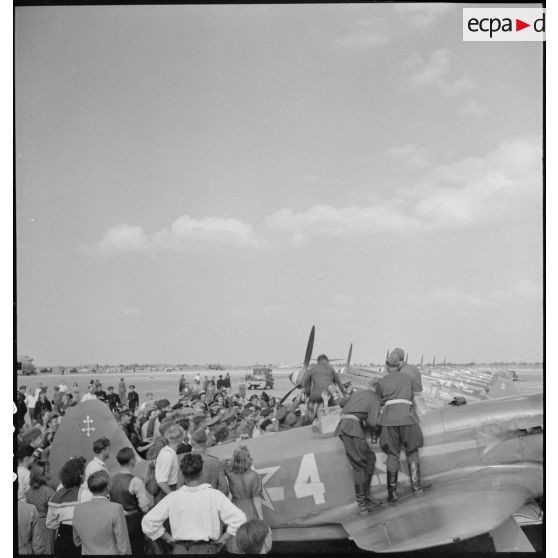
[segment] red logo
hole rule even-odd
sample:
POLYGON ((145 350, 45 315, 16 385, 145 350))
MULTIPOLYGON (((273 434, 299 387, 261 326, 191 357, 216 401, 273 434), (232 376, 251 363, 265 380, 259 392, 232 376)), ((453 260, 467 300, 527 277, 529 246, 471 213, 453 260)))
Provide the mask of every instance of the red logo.
POLYGON ((521 20, 516 18, 515 22, 516 24, 516 32, 524 29, 531 26, 527 23, 521 20))

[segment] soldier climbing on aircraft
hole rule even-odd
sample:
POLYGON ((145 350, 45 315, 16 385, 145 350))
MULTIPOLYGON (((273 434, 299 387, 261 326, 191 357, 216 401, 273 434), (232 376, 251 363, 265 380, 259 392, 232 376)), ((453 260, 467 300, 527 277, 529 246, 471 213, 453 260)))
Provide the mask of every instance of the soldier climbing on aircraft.
POLYGON ((380 397, 373 391, 376 380, 369 382, 369 389, 352 391, 349 397, 345 397, 340 403, 343 409, 335 434, 338 435, 344 446, 347 458, 354 472, 354 484, 359 513, 363 514, 374 510, 381 506, 382 502, 370 496, 370 484, 374 473, 376 458, 369 439, 370 429, 378 424, 381 408, 380 397))
POLYGON ((324 354, 317 357, 317 364, 310 368, 305 374, 304 379, 303 390, 308 397, 308 402, 309 412, 312 418, 315 416, 318 407, 321 402, 325 402, 329 396, 328 387, 333 384, 337 385, 343 396, 348 395, 338 374, 329 363, 328 357, 324 354))
POLYGON ((398 348, 392 351, 386 361, 386 370, 389 374, 377 382, 376 392, 381 399, 383 406, 379 422, 382 427, 380 438, 380 447, 387 456, 386 466, 387 470, 388 502, 394 502, 397 498, 396 492, 401 449, 405 450, 407 458, 412 489, 416 495, 422 494, 423 490, 421 483, 418 450, 423 444, 423 437, 418 418, 414 406, 414 392, 422 392, 421 376, 417 368, 404 362, 404 351, 398 348))

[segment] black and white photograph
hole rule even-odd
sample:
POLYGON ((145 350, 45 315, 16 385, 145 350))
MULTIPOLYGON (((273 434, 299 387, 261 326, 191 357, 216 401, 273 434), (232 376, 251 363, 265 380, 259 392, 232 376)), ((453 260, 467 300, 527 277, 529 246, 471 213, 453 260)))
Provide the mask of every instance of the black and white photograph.
POLYGON ((52 555, 61 558, 83 555, 228 554, 348 555, 374 552, 472 556, 506 552, 545 555, 545 194, 545 4, 383 2, 283 4, 54 5, 15 2, 13 13, 13 99, 14 401, 13 466, 14 554, 52 555))

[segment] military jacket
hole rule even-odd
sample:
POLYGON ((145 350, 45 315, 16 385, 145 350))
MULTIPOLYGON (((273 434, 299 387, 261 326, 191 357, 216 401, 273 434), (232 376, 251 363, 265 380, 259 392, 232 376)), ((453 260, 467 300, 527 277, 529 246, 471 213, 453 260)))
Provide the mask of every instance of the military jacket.
POLYGON ((340 421, 336 429, 335 435, 339 435, 343 434, 348 436, 364 438, 364 432, 360 421, 348 418, 343 418, 343 415, 353 415, 366 422, 368 426, 375 426, 378 422, 380 413, 381 403, 380 399, 374 391, 370 390, 356 390, 351 393, 349 399, 343 404, 343 410, 340 421))
POLYGON ((412 404, 398 403, 389 405, 385 405, 386 401, 397 399, 403 399, 413 401, 415 391, 421 391, 422 387, 419 380, 411 374, 395 370, 380 380, 376 386, 376 392, 381 399, 383 406, 379 424, 383 426, 401 426, 415 424, 419 422, 412 404))

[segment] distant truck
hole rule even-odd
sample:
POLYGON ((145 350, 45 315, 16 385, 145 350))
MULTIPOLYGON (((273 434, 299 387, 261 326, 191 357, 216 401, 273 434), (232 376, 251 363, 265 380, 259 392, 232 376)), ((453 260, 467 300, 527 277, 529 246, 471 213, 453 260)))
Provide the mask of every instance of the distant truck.
POLYGON ((272 373, 272 369, 267 367, 258 367, 253 369, 251 374, 247 374, 245 377, 245 381, 248 389, 273 389, 274 385, 274 378, 272 373))
POLYGON ((17 375, 37 375, 37 369, 35 365, 33 365, 33 358, 26 356, 17 356, 17 366, 16 371, 17 375))

